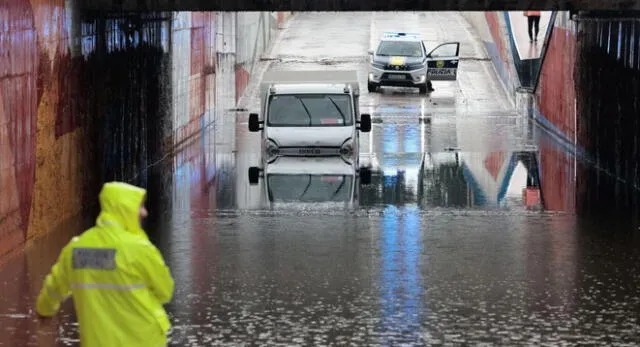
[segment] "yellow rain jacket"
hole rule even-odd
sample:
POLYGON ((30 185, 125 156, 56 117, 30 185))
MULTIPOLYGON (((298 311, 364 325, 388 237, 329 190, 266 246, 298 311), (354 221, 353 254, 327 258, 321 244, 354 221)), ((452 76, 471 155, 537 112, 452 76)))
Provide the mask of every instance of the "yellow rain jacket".
POLYGON ((147 193, 144 189, 123 183, 114 182, 105 184, 100 194, 101 212, 94 227, 74 238, 64 247, 56 263, 47 277, 37 299, 36 310, 40 315, 49 317, 55 315, 61 304, 67 297, 72 296, 79 323, 81 347, 160 347, 166 345, 170 323, 163 306, 173 297, 174 281, 159 251, 149 240, 139 223, 139 209, 147 193))

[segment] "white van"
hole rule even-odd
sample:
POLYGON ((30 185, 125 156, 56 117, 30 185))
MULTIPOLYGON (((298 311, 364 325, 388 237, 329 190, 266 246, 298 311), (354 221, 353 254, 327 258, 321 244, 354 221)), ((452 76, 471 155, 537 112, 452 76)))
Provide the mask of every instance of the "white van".
POLYGON ((263 154, 269 162, 280 156, 337 156, 357 165, 359 161, 359 133, 371 131, 371 117, 367 114, 359 115, 359 89, 357 71, 348 70, 332 71, 270 71, 264 74, 261 86, 261 114, 251 113, 249 119, 249 131, 254 132, 262 132, 262 142, 263 154))

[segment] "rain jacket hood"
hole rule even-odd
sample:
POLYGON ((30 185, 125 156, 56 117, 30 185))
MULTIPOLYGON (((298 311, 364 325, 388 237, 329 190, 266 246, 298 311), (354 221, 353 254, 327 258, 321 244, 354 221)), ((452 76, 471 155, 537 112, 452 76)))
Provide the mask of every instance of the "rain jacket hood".
POLYGON ((109 182, 104 185, 99 196, 101 208, 101 212, 98 218, 98 225, 112 224, 116 224, 125 230, 138 235, 146 235, 140 224, 139 215, 139 211, 146 197, 146 190, 126 183, 118 182, 109 182))

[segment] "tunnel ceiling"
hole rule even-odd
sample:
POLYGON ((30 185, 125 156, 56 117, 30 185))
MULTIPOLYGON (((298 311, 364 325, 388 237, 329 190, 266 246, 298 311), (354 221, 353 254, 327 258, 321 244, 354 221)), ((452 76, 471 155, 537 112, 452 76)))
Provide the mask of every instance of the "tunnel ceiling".
POLYGON ((468 11, 519 10, 535 9, 540 10, 640 10, 640 0, 571 0, 567 1, 557 0, 416 0, 359 0, 257 0, 78 0, 81 9, 88 10, 113 11, 134 11, 148 10, 171 11, 189 10, 198 11, 237 11, 248 10, 271 11, 302 11, 306 10, 321 11, 344 10, 382 11, 387 10, 468 11))

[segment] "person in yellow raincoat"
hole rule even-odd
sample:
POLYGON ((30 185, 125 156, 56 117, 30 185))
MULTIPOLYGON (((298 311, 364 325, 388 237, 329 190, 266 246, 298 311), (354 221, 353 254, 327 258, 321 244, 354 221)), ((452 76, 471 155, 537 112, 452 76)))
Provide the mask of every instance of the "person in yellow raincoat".
POLYGON ((65 299, 72 295, 78 319, 81 347, 159 347, 167 345, 167 334, 170 328, 170 323, 163 306, 173 297, 174 282, 170 272, 157 248, 150 241, 139 223, 148 215, 144 205, 146 190, 122 182, 111 182, 104 185, 100 194, 101 212, 97 219, 96 225, 79 236, 72 239, 63 249, 51 271, 46 277, 36 303, 36 312, 42 317, 53 317, 65 299))

